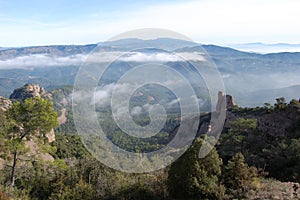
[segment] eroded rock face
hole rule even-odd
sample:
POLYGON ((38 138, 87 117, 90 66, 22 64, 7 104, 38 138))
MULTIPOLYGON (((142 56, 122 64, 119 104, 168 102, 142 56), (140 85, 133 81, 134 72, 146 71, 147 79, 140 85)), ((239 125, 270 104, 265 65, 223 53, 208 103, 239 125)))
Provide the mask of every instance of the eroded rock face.
POLYGON ((55 134, 53 128, 49 133, 45 134, 45 136, 48 140, 49 143, 51 143, 55 141, 55 134))
POLYGON ((226 95, 226 108, 228 109, 233 108, 237 105, 234 100, 234 98, 230 95, 226 95))
POLYGON ((66 112, 67 112, 66 108, 62 108, 64 109, 61 109, 61 114, 58 118, 58 123, 59 125, 64 124, 67 122, 66 112))
POLYGON ((0 170, 2 170, 4 168, 5 164, 5 160, 1 158, 0 159, 0 170))
POLYGON ((219 91, 218 94, 218 99, 216 107, 216 111, 219 112, 224 109, 225 109, 226 104, 224 103, 226 103, 225 98, 225 96, 223 92, 219 91))
MULTIPOLYGON (((236 103, 231 95, 227 95, 225 96, 223 92, 219 92, 219 98, 216 107, 216 114, 220 113, 221 109, 225 109, 224 105, 226 101, 226 117, 225 122, 223 127, 219 127, 224 130, 222 131, 226 131, 232 127, 230 122, 234 121, 239 118, 252 119, 257 119, 257 130, 262 133, 266 135, 276 136, 289 134, 288 133, 289 128, 297 123, 300 119, 300 105, 290 105, 283 110, 279 111, 274 111, 270 113, 266 112, 254 113, 248 113, 236 111, 230 108, 236 107, 236 103)), ((208 134, 214 131, 215 127, 210 127, 210 117, 211 113, 200 116, 200 121, 196 137, 198 137, 203 134, 208 134)), ((171 140, 175 136, 179 126, 177 126, 174 130, 169 133, 169 139, 171 140)))
POLYGON ((220 111, 222 109, 229 109, 233 108, 237 105, 234 100, 234 98, 230 95, 225 95, 223 92, 219 91, 218 95, 218 99, 216 107, 216 111, 220 111))
MULTIPOLYGON (((11 95, 10 96, 11 101, 10 99, 7 99, 6 105, 10 106, 12 101, 11 100, 15 100, 23 101, 28 98, 39 97, 52 100, 52 95, 46 91, 43 87, 41 87, 37 84, 27 84, 23 86, 23 87, 15 89, 11 95)), ((55 136, 53 128, 49 133, 45 134, 45 136, 48 140, 49 143, 55 141, 55 136)), ((0 110, 1 108, 1 97, 0 99, 0 110)))
POLYGON ((295 125, 300 118, 300 108, 296 106, 290 106, 285 109, 285 110, 275 112, 253 115, 255 114, 246 114, 246 115, 238 112, 234 113, 230 112, 227 113, 225 128, 231 128, 230 124, 229 122, 239 118, 256 119, 257 121, 257 127, 258 131, 267 135, 275 136, 284 135, 288 134, 288 130, 294 125, 295 125))
POLYGON ((39 85, 35 84, 27 84, 23 86, 23 87, 15 89, 12 94, 11 94, 9 98, 12 99, 23 101, 28 98, 39 97, 45 98, 52 99, 52 95, 51 94, 46 92, 45 89, 40 87, 39 85))
MULTIPOLYGON (((6 99, 6 98, 0 96, 0 113, 4 114, 5 111, 11 107, 13 100, 16 100, 23 101, 28 98, 37 97, 46 98, 52 100, 52 95, 36 84, 27 84, 22 87, 14 90, 15 91, 11 94, 10 99, 6 99)), ((41 159, 45 161, 54 161, 54 158, 49 153, 45 152, 40 148, 39 143, 36 137, 34 135, 30 140, 26 140, 25 142, 25 146, 30 148, 29 152, 24 156, 27 157, 33 157, 37 159, 41 159)), ((55 134, 53 128, 49 133, 45 134, 45 136, 48 140, 49 144, 50 143, 55 141, 55 134)), ((0 158, 0 170, 2 169, 7 162, 7 161, 0 158)), ((18 128, 22 129, 22 126, 18 128)))
POLYGON ((33 158, 40 159, 40 160, 49 161, 53 162, 54 161, 54 157, 49 154, 50 153, 43 152, 38 143, 35 139, 34 137, 33 139, 26 141, 25 144, 26 147, 29 148, 29 152, 25 154, 27 155, 26 156, 33 158))
POLYGON ((11 106, 12 102, 10 99, 7 99, 1 96, 0 97, 0 109, 3 111, 5 111, 11 106))

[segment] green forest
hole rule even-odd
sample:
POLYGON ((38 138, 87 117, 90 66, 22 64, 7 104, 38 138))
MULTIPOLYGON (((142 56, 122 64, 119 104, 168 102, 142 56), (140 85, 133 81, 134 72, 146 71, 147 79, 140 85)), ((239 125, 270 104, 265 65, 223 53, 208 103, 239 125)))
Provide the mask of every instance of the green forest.
MULTIPOLYGON (((60 114, 61 105, 56 104, 55 100, 60 98, 58 93, 53 93, 54 102, 48 99, 38 97, 28 98, 23 101, 13 101, 9 108, 0 110, 0 154, 1 158, 0 183, 0 200, 14 199, 71 200, 113 199, 117 200, 160 199, 273 199, 299 199, 300 165, 300 102, 296 100, 286 103, 285 98, 278 98, 274 105, 266 104, 262 107, 248 108, 234 107, 229 111, 240 116, 228 122, 230 127, 224 129, 217 144, 205 158, 198 158, 199 149, 203 145, 211 145, 207 141, 216 139, 203 134, 194 140, 192 146, 177 160, 167 168, 150 173, 136 174, 122 172, 110 169, 94 158, 85 148, 76 132, 71 114, 68 114, 68 121, 58 126, 57 118, 60 114), (273 117, 275 121, 280 116, 294 116, 292 125, 287 128, 283 134, 271 134, 270 131, 262 132, 258 127, 262 117, 266 115, 273 117), (46 136, 53 128, 55 133, 55 140, 50 143, 46 136)), ((150 151, 168 143, 168 127, 162 132, 152 139, 141 141, 126 138, 107 120, 108 137, 117 144, 132 151, 150 151)), ((170 128, 179 123, 174 114, 167 120, 170 128)), ((68 90, 68 87, 59 91, 68 90)))

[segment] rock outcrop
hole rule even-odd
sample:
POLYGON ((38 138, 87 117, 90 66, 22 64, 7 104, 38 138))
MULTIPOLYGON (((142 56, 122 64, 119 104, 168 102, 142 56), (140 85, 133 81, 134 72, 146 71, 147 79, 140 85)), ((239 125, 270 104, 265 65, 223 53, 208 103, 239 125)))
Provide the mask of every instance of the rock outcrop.
POLYGON ((48 140, 49 143, 51 143, 55 141, 55 134, 53 128, 50 132, 45 134, 45 136, 48 140))
MULTIPOLYGON (((6 100, 6 105, 10 106, 12 100, 16 100, 23 101, 28 98, 39 97, 52 100, 52 95, 46 91, 43 87, 41 87, 37 84, 25 84, 24 86, 16 89, 13 92, 10 96, 10 100, 6 100), (10 101, 10 103, 8 102, 9 101, 10 101)), ((49 133, 45 134, 45 136, 48 140, 49 143, 55 141, 55 137, 54 130, 51 130, 49 133)), ((1 98, 0 100, 0 106, 1 104, 1 98)))
MULTIPOLYGON (((284 109, 279 111, 267 112, 263 110, 253 112, 239 111, 239 109, 232 109, 238 107, 231 95, 226 95, 225 96, 223 92, 219 92, 218 97, 218 101, 216 107, 216 111, 211 113, 203 114, 200 118, 198 130, 196 134, 196 138, 203 134, 209 134, 214 131, 215 127, 211 125, 211 115, 214 114, 219 115, 221 110, 222 109, 226 109, 226 116, 224 126, 219 129, 225 131, 232 128, 230 122, 234 121, 238 118, 253 119, 257 119, 257 130, 262 133, 266 135, 275 136, 284 135, 288 134, 289 129, 294 125, 300 120, 300 108, 299 104, 291 105, 291 104, 284 109), (224 106, 226 102, 226 107, 224 106)), ((169 140, 172 140, 176 134, 180 126, 176 126, 169 134, 169 140)), ((193 118, 189 120, 194 120, 193 118)))
MULTIPOLYGON (((12 104, 12 102, 16 100, 21 101, 23 101, 28 98, 37 97, 46 98, 52 100, 52 95, 36 84, 27 84, 22 87, 14 90, 12 94, 10 95, 10 99, 5 98, 0 96, 0 114, 3 114, 3 118, 6 110, 9 109, 12 104)), ((41 159, 47 161, 54 161, 54 158, 49 153, 45 152, 41 149, 39 145, 36 137, 33 137, 28 140, 25 141, 25 146, 30 148, 28 149, 30 149, 28 153, 26 153, 25 157, 33 157, 39 159, 41 159)), ((55 141, 55 134, 53 128, 50 132, 45 134, 45 138, 47 138, 49 143, 55 141)), ((0 171, 4 166, 6 162, 6 161, 0 158, 0 171)))
POLYGON ((10 99, 5 98, 1 96, 0 97, 0 110, 5 111, 11 106, 12 102, 10 99))
POLYGON ((225 105, 226 106, 225 96, 223 92, 219 91, 218 94, 218 99, 216 107, 216 111, 218 112, 224 109, 226 109, 225 105))
POLYGON ((231 109, 238 105, 235 103, 234 98, 230 95, 225 95, 224 92, 219 91, 218 95, 218 99, 216 107, 216 111, 220 111, 222 109, 231 109))
POLYGON ((226 108, 229 109, 234 108, 236 105, 237 107, 237 105, 234 100, 234 98, 230 95, 226 95, 226 108))
POLYGON ((61 109, 61 114, 58 118, 58 123, 59 125, 64 124, 67 122, 66 112, 66 108, 62 108, 64 109, 61 109))
POLYGON ((15 89, 12 94, 11 94, 9 98, 11 99, 23 101, 28 98, 36 97, 40 97, 45 98, 52 99, 52 95, 51 94, 46 92, 45 89, 40 87, 39 85, 35 84, 27 84, 23 86, 23 87, 15 89))
MULTIPOLYGON (((284 135, 288 133, 288 129, 296 123, 300 118, 300 107, 294 105, 290 105, 283 110, 270 112, 270 113, 262 111, 258 112, 241 112, 227 109, 226 114, 226 118, 224 126, 224 129, 230 129, 231 127, 230 122, 235 120, 238 118, 253 119, 257 119, 257 130, 262 133, 266 135, 278 136, 279 135, 284 135)), ((227 102, 227 108, 230 107, 230 103, 234 108, 235 104, 233 98, 228 99, 226 96, 227 102)))
POLYGON ((29 152, 26 153, 25 157, 29 157, 40 160, 47 161, 54 161, 54 157, 48 153, 43 151, 43 150, 38 143, 39 142, 35 139, 37 138, 32 138, 32 139, 25 142, 25 145, 28 149, 29 147, 29 152))
POLYGON ((226 120, 224 127, 226 129, 232 128, 231 127, 230 122, 235 120, 238 118, 252 119, 256 119, 257 121, 257 130, 262 133, 266 135, 276 136, 288 134, 288 130, 300 120, 300 107, 295 105, 289 105, 288 107, 283 110, 279 111, 275 111, 268 113, 261 112, 253 113, 245 113, 237 111, 233 112, 234 111, 227 111, 226 120))
POLYGON ((4 168, 5 164, 6 163, 4 159, 0 158, 0 170, 2 170, 4 168))

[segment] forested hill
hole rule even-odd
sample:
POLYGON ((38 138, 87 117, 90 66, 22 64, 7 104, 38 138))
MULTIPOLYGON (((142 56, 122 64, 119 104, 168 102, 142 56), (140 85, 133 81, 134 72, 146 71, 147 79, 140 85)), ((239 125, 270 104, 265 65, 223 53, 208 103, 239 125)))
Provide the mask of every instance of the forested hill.
MULTIPOLYGON (((171 52, 178 53, 198 52, 203 53, 203 51, 207 52, 220 71, 222 77, 227 91, 235 97, 239 105, 248 107, 259 106, 266 102, 273 104, 275 99, 279 97, 278 94, 285 97, 288 101, 294 98, 298 98, 300 82, 298 76, 300 72, 300 53, 294 52, 287 52, 267 54, 263 54, 239 51, 231 48, 212 45, 202 45, 195 43, 182 40, 176 40, 168 38, 162 38, 155 40, 141 40, 132 38, 132 39, 121 40, 85 45, 65 45, 10 48, 0 49, 0 95, 8 97, 14 89, 20 87, 29 82, 39 84, 49 90, 67 85, 73 85, 77 73, 80 66, 92 51, 97 47, 100 52, 126 52, 146 46, 157 48, 150 53, 154 54, 159 53, 160 48, 169 47, 171 52)), ((114 72, 110 78, 113 79, 118 73, 114 72)), ((174 63, 175 66, 180 66, 180 63, 174 63)), ((148 53, 140 51, 140 53, 148 53)))
MULTIPOLYGON (((275 104, 266 104, 262 107, 247 108, 236 105, 232 97, 227 94, 228 103, 227 116, 223 132, 216 145, 210 153, 203 159, 198 158, 199 149, 203 144, 208 145, 203 138, 208 137, 211 141, 215 139, 204 133, 199 133, 192 146, 177 160, 167 168, 150 173, 140 174, 130 174, 117 171, 107 167, 93 157, 86 149, 77 135, 72 116, 70 98, 72 87, 66 86, 49 92, 37 85, 28 84, 15 90, 11 95, 11 99, 0 97, 0 199, 80 199, 84 200, 101 199, 114 199, 118 200, 131 199, 165 199, 169 200, 182 199, 300 199, 300 160, 300 100, 293 100, 288 102, 283 98, 277 98, 275 104), (55 137, 46 137, 51 128, 55 128, 55 137)), ((114 142, 121 147, 134 152, 148 152, 162 147, 169 142, 169 134, 163 132, 147 140, 134 140, 124 137, 111 121, 104 121, 108 137, 114 142)), ((167 122, 170 127, 175 127, 179 124, 178 117, 173 113, 167 122)), ((201 126, 208 126, 209 114, 200 116, 205 121, 201 126)), ((98 115, 106 115, 108 110, 98 110, 98 115)), ((200 128, 198 130, 208 130, 208 127, 200 128)))

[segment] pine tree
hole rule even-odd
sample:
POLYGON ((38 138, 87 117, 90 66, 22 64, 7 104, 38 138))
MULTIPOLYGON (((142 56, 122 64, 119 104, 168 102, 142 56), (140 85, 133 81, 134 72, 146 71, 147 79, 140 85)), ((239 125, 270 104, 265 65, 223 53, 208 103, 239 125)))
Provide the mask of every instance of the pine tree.
POLYGON ((244 157, 242 153, 238 153, 230 159, 225 167, 224 177, 225 185, 233 191, 236 191, 237 194, 243 194, 249 189, 254 187, 253 183, 258 179, 258 175, 257 170, 255 167, 249 167, 245 161, 244 157))
POLYGON ((221 174, 221 168, 222 162, 215 148, 204 158, 198 158, 200 146, 205 142, 202 138, 197 138, 193 143, 193 145, 176 161, 172 164, 170 168, 167 182, 168 186, 169 195, 174 198, 183 199, 214 199, 218 198, 224 194, 224 187, 219 185, 219 177, 221 174))
POLYGON ((19 156, 27 151, 25 147, 24 141, 31 138, 34 134, 38 137, 45 134, 49 132, 58 125, 57 118, 57 113, 53 109, 52 101, 51 103, 48 99, 43 99, 39 97, 27 99, 23 102, 15 102, 12 106, 7 112, 8 118, 11 124, 13 124, 12 128, 6 135, 6 147, 9 152, 12 156, 12 166, 10 180, 10 188, 12 189, 15 183, 15 176, 16 166, 19 159, 19 156))

